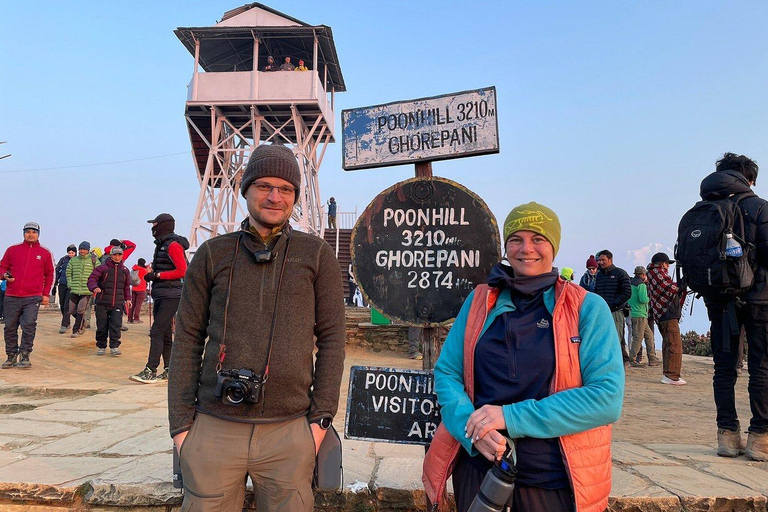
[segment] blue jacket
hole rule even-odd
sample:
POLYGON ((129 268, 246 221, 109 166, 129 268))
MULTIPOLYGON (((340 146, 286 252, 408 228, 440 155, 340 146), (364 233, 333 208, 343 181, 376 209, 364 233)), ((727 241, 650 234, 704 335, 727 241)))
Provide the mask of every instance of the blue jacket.
MULTIPOLYGON (((579 355, 583 386, 556 393, 540 400, 527 400, 502 406, 508 434, 513 439, 522 437, 545 438, 559 437, 615 422, 620 417, 624 391, 624 375, 621 351, 615 339, 616 333, 612 315, 604 300, 595 294, 588 292, 579 312, 579 333, 581 340, 579 355)), ((435 389, 441 409, 442 421, 449 432, 473 456, 479 454, 464 433, 464 428, 474 407, 464 388, 463 377, 463 365, 464 333, 474 291, 466 300, 445 342, 435 368, 435 389)), ((484 324, 480 337, 500 314, 515 309, 509 289, 503 289, 484 324)), ((544 292, 544 303, 551 314, 554 309, 554 286, 544 292)))

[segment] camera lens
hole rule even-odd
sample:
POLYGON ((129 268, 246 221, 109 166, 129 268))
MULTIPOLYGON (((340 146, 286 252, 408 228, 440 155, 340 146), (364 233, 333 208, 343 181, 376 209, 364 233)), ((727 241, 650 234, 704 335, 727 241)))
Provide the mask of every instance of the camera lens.
POLYGON ((225 390, 225 395, 226 399, 229 403, 237 405, 243 402, 246 397, 248 393, 248 389, 246 384, 238 381, 234 381, 227 386, 225 390))

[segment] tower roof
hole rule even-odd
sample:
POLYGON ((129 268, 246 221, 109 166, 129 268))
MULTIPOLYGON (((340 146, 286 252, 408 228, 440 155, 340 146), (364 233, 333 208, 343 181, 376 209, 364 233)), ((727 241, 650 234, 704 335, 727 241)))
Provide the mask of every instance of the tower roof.
POLYGON ((195 39, 200 40, 199 64, 207 72, 214 72, 253 69, 253 41, 258 38, 267 55, 272 55, 279 63, 286 56, 309 63, 313 61, 314 38, 318 39, 318 73, 322 74, 324 66, 328 66, 328 81, 335 91, 342 92, 346 89, 330 27, 323 25, 312 26, 259 3, 252 3, 226 12, 218 24, 210 27, 178 27, 174 32, 191 54, 195 54, 195 39))

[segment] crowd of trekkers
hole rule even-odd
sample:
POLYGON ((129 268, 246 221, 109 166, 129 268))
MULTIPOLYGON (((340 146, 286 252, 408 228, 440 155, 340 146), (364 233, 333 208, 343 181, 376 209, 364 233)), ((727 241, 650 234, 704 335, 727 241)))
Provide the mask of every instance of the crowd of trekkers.
POLYGON ((144 303, 151 302, 157 321, 151 327, 148 366, 130 379, 138 382, 151 383, 167 380, 174 317, 187 263, 185 252, 189 247, 187 240, 174 233, 175 221, 170 214, 161 214, 150 221, 156 246, 152 264, 141 258, 129 268, 125 262, 136 249, 136 244, 126 239, 113 239, 103 248, 94 246, 88 241, 68 245, 65 255, 54 265, 52 252, 40 244, 40 225, 31 221, 23 227, 24 241, 8 248, 0 261, 3 291, 0 304, 0 323, 4 324, 4 335, 7 359, 0 368, 31 369, 30 355, 33 349, 39 308, 49 304, 57 295, 61 316, 59 334, 71 333, 71 338, 78 338, 91 328, 91 317, 95 310, 95 343, 97 356, 121 356, 121 333, 128 330, 127 324, 143 324, 141 313, 144 303), (165 371, 157 375, 161 356, 165 364, 165 371), (147 297, 150 292, 155 299, 147 297))

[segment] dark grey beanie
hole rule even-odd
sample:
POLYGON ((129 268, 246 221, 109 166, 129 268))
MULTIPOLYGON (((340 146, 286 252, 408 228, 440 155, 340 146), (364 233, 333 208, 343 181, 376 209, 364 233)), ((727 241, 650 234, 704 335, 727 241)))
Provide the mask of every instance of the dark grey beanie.
POLYGON ((301 174, 297 160, 293 153, 289 148, 279 145, 259 145, 252 153, 242 177, 241 186, 241 193, 244 197, 247 189, 256 179, 266 177, 277 177, 287 181, 296 188, 296 199, 298 199, 301 183, 301 174))

